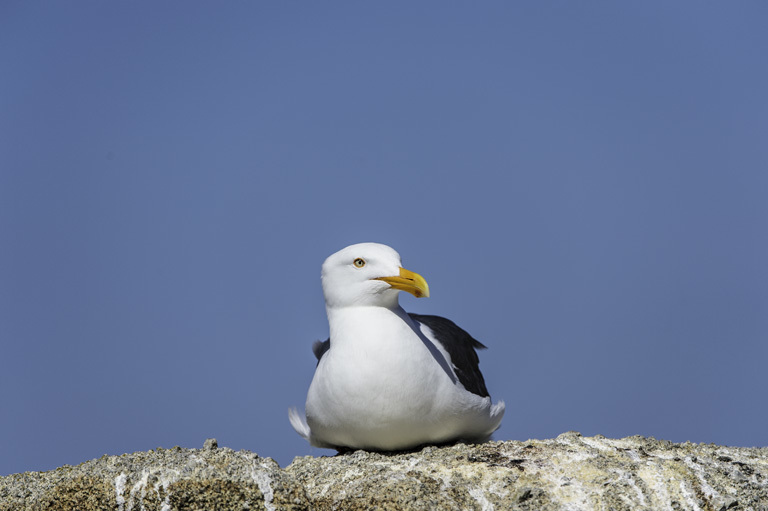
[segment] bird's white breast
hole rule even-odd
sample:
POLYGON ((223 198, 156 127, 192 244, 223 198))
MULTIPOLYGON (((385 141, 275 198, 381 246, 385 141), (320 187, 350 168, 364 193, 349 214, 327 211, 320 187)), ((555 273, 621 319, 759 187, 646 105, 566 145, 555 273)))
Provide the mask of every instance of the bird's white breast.
POLYGON ((306 405, 307 421, 315 436, 330 444, 387 449, 394 449, 409 444, 443 440, 454 435, 457 428, 465 427, 460 416, 467 417, 467 408, 487 409, 491 400, 470 393, 457 384, 449 364, 425 336, 414 330, 413 323, 403 310, 380 307, 349 307, 328 311, 331 334, 331 348, 320 361, 309 391, 306 405))

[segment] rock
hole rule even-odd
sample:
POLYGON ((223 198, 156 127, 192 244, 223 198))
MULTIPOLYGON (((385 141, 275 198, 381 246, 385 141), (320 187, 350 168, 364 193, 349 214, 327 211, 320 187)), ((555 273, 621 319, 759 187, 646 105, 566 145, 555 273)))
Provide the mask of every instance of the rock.
POLYGON ((112 510, 120 511, 201 509, 295 509, 305 509, 307 500, 302 489, 295 484, 295 479, 280 468, 273 460, 245 451, 236 452, 230 449, 184 449, 176 447, 116 456, 107 456, 86 462, 74 467, 66 466, 50 472, 18 474, 0 478, 0 511, 33 510, 69 511, 112 510))
POLYGON ((273 460, 248 452, 216 447, 215 441, 207 441, 205 449, 173 449, 104 457, 74 467, 66 466, 50 472, 17 474, 0 478, 0 510, 78 510, 157 511, 210 509, 225 510, 378 509, 385 510, 406 509, 633 510, 692 509, 768 511, 768 449, 723 447, 709 444, 679 444, 636 436, 618 440, 598 436, 589 438, 570 431, 550 440, 512 441, 425 448, 417 452, 393 453, 355 452, 332 457, 299 457, 283 470, 273 460))

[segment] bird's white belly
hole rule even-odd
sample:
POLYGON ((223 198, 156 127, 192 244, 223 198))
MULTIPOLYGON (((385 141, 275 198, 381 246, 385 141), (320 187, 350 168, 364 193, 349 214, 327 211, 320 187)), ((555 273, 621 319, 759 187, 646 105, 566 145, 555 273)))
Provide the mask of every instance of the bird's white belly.
MULTIPOLYGON (((489 405, 491 401, 471 394, 455 382, 418 336, 404 322, 391 322, 400 329, 399 335, 377 340, 375 331, 365 340, 356 339, 355 343, 337 342, 320 362, 309 390, 306 406, 307 421, 315 437, 325 443, 333 445, 377 449, 394 449, 410 447, 424 443, 446 441, 464 429, 473 409, 479 413, 489 405)), ((386 331, 393 332, 391 326, 386 331)))

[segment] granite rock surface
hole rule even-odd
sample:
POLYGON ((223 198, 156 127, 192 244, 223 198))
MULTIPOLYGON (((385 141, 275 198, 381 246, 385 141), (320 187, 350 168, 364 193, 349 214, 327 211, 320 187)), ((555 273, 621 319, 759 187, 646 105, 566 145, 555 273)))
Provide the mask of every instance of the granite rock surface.
POLYGON ((361 451, 330 457, 298 457, 285 469, 272 460, 250 452, 220 448, 210 439, 202 449, 171 448, 101 458, 47 472, 16 474, 0 478, 0 511, 43 510, 71 511, 112 510, 118 511, 235 510, 311 510, 406 509, 485 510, 506 509, 533 510, 743 510, 768 511, 768 448, 739 448, 705 444, 679 444, 642 437, 610 439, 569 432, 549 440, 510 441, 426 448, 408 453, 374 453, 361 451))

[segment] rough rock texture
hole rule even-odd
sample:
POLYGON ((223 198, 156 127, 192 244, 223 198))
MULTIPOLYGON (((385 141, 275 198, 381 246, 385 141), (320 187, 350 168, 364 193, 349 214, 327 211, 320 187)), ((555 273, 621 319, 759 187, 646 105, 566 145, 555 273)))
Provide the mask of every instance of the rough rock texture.
POLYGON ((0 478, 0 510, 120 510, 173 510, 340 509, 410 509, 631 510, 743 510, 768 511, 768 448, 737 448, 699 444, 678 444, 641 437, 612 440, 600 436, 588 438, 569 432, 552 440, 513 441, 443 447, 427 447, 418 452, 389 454, 359 452, 324 458, 300 457, 283 470, 273 460, 248 452, 216 447, 215 441, 207 441, 203 450, 176 448, 101 458, 74 467, 66 466, 50 472, 18 474, 0 478))

